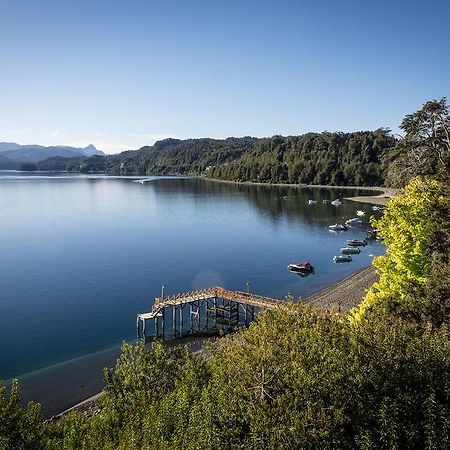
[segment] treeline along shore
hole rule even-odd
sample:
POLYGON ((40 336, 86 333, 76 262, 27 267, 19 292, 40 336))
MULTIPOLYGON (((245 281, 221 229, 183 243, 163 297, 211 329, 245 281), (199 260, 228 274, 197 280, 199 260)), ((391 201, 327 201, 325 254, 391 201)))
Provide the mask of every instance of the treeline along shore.
POLYGON ((364 131, 349 133, 337 132, 309 133, 298 136, 277 136, 261 139, 251 137, 219 139, 206 138, 181 140, 175 139, 166 139, 134 151, 128 151, 115 155, 98 156, 70 159, 58 157, 50 158, 35 165, 35 170, 62 170, 85 173, 102 173, 120 175, 199 175, 218 180, 289 184, 380 186, 386 183, 383 156, 387 150, 395 145, 396 140, 387 129, 379 129, 375 131, 364 131))

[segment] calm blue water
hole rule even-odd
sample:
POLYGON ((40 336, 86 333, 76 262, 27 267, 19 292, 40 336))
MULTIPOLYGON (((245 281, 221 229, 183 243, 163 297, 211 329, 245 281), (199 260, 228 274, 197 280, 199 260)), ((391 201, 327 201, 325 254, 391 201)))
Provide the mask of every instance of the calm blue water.
POLYGON ((290 293, 296 297, 304 297, 370 264, 372 254, 380 254, 384 248, 375 244, 367 247, 349 264, 333 264, 332 259, 347 238, 364 236, 364 231, 355 230, 340 234, 328 232, 328 224, 355 216, 355 210, 365 206, 348 201, 338 208, 322 204, 320 200, 353 195, 355 191, 247 186, 239 186, 189 178, 152 178, 144 184, 136 183, 134 179, 90 176, 18 174, 14 172, 0 172, 0 379, 6 379, 61 362, 116 346, 135 337, 135 315, 150 309, 154 298, 160 294, 161 284, 166 286, 165 294, 217 285, 244 291, 248 281, 254 293, 281 298, 290 293), (316 274, 303 279, 286 270, 287 263, 308 260, 316 267, 316 274), (307 206, 308 198, 317 198, 320 204, 307 206))

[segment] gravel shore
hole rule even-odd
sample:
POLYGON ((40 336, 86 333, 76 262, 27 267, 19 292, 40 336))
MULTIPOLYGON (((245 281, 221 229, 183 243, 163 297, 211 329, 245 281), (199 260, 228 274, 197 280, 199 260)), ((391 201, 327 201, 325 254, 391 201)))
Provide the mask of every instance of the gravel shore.
POLYGON ((314 307, 325 309, 334 309, 343 311, 347 311, 353 307, 358 305, 364 297, 367 290, 374 282, 378 281, 378 277, 376 270, 373 266, 362 269, 341 281, 305 299, 304 302, 309 304, 314 307))
POLYGON ((398 193, 399 189, 391 188, 379 188, 384 191, 382 194, 374 196, 359 196, 344 198, 347 200, 363 203, 369 203, 379 205, 386 205, 387 201, 391 198, 398 193))

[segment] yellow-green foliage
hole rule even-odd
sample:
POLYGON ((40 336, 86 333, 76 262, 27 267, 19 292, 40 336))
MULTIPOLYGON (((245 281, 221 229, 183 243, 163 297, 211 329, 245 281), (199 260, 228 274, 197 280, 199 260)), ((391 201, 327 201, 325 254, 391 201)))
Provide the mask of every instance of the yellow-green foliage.
POLYGON ((374 258, 373 264, 377 267, 380 279, 369 291, 363 303, 353 312, 352 320, 358 321, 369 307, 376 304, 382 307, 388 302, 392 303, 401 302, 405 295, 407 290, 411 285, 424 283, 427 279, 427 272, 430 266, 433 241, 438 235, 438 228, 443 224, 437 215, 443 208, 447 201, 442 184, 434 180, 425 181, 417 178, 411 181, 402 191, 399 195, 390 200, 383 216, 379 221, 373 221, 373 225, 380 230, 380 235, 387 246, 386 255, 374 258))

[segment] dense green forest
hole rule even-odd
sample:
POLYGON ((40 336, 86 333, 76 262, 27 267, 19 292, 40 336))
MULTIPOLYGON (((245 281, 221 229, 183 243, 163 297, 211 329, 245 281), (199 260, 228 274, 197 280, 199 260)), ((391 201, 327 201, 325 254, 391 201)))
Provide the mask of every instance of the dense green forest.
POLYGON ((179 174, 200 175, 223 180, 274 183, 353 185, 368 186, 382 185, 385 180, 381 158, 385 151, 395 145, 396 141, 388 130, 381 129, 372 132, 338 133, 309 133, 304 135, 284 137, 280 136, 264 139, 258 139, 249 137, 220 140, 214 139, 191 139, 185 140, 167 139, 136 151, 129 151, 114 155, 77 159, 52 158, 38 164, 38 170, 61 170, 78 171, 84 173, 104 173, 128 175, 174 175, 179 174))
MULTIPOLYGON (((153 146, 147 146, 135 151, 126 151, 116 155, 109 155, 105 157, 92 157, 79 160, 67 160, 66 170, 85 173, 107 173, 117 175, 149 175, 153 174, 164 175, 177 175, 184 174, 201 175, 210 167, 225 164, 236 159, 244 152, 250 149, 259 139, 249 137, 242 138, 230 138, 223 140, 205 138, 184 140, 168 139, 156 142, 153 146)), ((62 162, 53 158, 39 163, 39 170, 51 170, 55 162, 62 162)))
POLYGON ((289 301, 279 310, 262 312, 251 326, 221 340, 201 354, 193 354, 185 350, 170 350, 160 343, 149 350, 142 344, 123 346, 123 352, 114 369, 105 370, 106 387, 100 398, 100 413, 90 418, 73 413, 56 422, 43 422, 38 405, 31 403, 25 408, 20 407, 17 382, 8 396, 5 387, 0 388, 0 449, 294 449, 448 449, 450 445, 450 143, 450 120, 445 103, 428 102, 415 118, 413 126, 405 121, 405 139, 396 150, 400 161, 391 175, 406 184, 398 195, 390 201, 382 218, 374 224, 387 244, 387 254, 374 259, 381 278, 369 291, 360 306, 343 316, 330 312, 322 312, 289 301), (444 110, 439 126, 432 119, 444 110), (423 166, 413 165, 418 153, 423 166))
POLYGON ((269 139, 262 140, 238 159, 229 164, 212 167, 207 173, 213 178, 237 181, 244 181, 276 183, 339 185, 378 186, 384 184, 384 176, 381 163, 381 157, 384 151, 395 144, 395 140, 387 130, 381 129, 373 132, 335 133, 310 133, 300 136, 291 136, 287 137, 275 136, 269 139))

